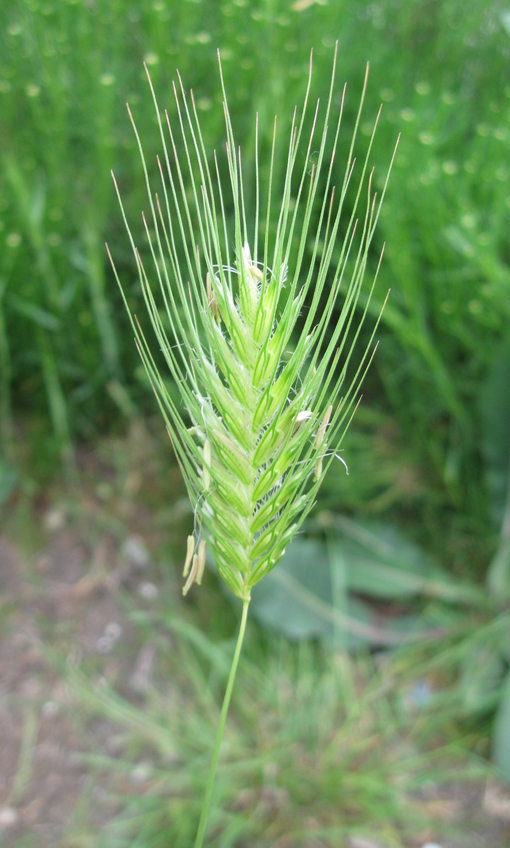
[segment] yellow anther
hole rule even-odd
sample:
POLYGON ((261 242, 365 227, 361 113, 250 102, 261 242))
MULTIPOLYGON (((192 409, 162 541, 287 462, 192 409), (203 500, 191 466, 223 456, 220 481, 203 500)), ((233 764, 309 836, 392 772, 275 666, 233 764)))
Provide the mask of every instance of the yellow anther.
POLYGON ((198 556, 196 553, 193 557, 191 570, 185 585, 183 588, 183 595, 185 596, 189 590, 195 579, 197 574, 198 566, 198 556))
POLYGON ((183 576, 187 577, 189 571, 193 556, 195 548, 195 541, 193 536, 187 536, 187 550, 185 562, 183 572, 183 576))
POLYGON ((251 263, 248 267, 248 270, 250 274, 261 282, 263 281, 263 274, 261 270, 255 265, 251 263))
POLYGON ((206 288, 207 302, 211 313, 216 320, 220 320, 221 316, 218 303, 212 284, 212 280, 211 276, 209 272, 207 272, 206 277, 206 288))
POLYGON ((323 468, 323 461, 322 456, 315 467, 314 474, 314 482, 317 482, 320 478, 322 474, 323 468))
POLYGON ((206 554, 206 542, 207 541, 203 540, 199 543, 197 556, 198 558, 197 564, 196 583, 199 585, 201 585, 203 575, 205 566, 206 554))
POLYGON ((323 442, 327 427, 329 423, 333 408, 331 404, 327 409, 322 419, 321 423, 317 432, 314 444, 314 449, 317 450, 323 442))

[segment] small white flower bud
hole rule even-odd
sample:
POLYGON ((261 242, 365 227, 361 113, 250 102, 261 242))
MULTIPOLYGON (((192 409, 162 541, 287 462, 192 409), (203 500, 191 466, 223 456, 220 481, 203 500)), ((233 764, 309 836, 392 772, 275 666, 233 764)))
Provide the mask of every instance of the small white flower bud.
POLYGON ((309 410, 304 410, 299 412, 295 420, 293 430, 293 434, 296 432, 300 425, 302 423, 312 417, 312 412, 309 410))

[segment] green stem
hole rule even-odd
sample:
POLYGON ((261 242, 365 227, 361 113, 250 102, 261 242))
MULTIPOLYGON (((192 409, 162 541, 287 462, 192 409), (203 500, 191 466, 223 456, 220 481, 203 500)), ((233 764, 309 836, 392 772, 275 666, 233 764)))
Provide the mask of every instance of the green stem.
POLYGON ((195 843, 195 848, 201 848, 205 831, 211 800, 215 776, 223 733, 240 655, 245 631, 249 602, 249 598, 243 601, 242 616, 238 638, 227 685, 222 706, 207 783, 198 830, 195 843))

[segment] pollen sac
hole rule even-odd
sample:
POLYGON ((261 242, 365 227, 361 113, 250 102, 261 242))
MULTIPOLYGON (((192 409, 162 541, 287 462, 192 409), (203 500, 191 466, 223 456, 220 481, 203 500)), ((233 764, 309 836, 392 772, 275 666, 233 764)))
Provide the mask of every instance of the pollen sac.
POLYGON ((182 591, 184 596, 187 594, 192 585, 195 580, 197 573, 198 567, 198 563, 199 559, 197 553, 193 557, 192 562, 191 569, 184 587, 182 591))
POLYGON ((205 566, 206 554, 206 540, 201 540, 198 547, 197 560, 196 583, 200 586, 202 581, 205 566))
POLYGON ((315 438, 314 445, 315 450, 317 450, 323 442, 325 435, 331 416, 333 409, 331 404, 327 409, 322 419, 318 430, 315 438))
POLYGON ((251 261, 249 245, 246 242, 242 249, 242 256, 239 265, 240 282, 239 287, 239 295, 241 310, 245 321, 248 326, 253 328, 257 311, 260 293, 259 289, 261 278, 261 273, 255 264, 251 261))
POLYGON ((209 272, 207 272, 206 279, 206 287, 207 303, 210 311, 214 319, 217 321, 221 320, 221 315, 217 298, 212 284, 212 280, 211 276, 209 272))
POLYGON ((323 461, 322 457, 321 457, 315 467, 314 472, 314 476, 313 478, 314 482, 318 482, 321 477, 323 470, 323 461))
POLYGON ((187 550, 185 562, 183 572, 183 577, 187 577, 190 569, 195 548, 195 540, 193 536, 187 536, 187 550))

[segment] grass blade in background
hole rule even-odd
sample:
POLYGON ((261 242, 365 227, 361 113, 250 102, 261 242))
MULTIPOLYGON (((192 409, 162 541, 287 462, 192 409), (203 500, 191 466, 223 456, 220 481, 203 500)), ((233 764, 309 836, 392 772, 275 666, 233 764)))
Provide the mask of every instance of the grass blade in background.
POLYGON ((492 757, 496 765, 500 770, 507 783, 510 784, 510 675, 509 673, 501 688, 501 698, 495 719, 494 724, 492 743, 492 757))
POLYGON ((0 279, 0 442, 3 454, 7 460, 12 460, 14 455, 11 389, 12 372, 9 345, 9 339, 5 319, 4 303, 6 288, 6 283, 4 279, 0 279))

